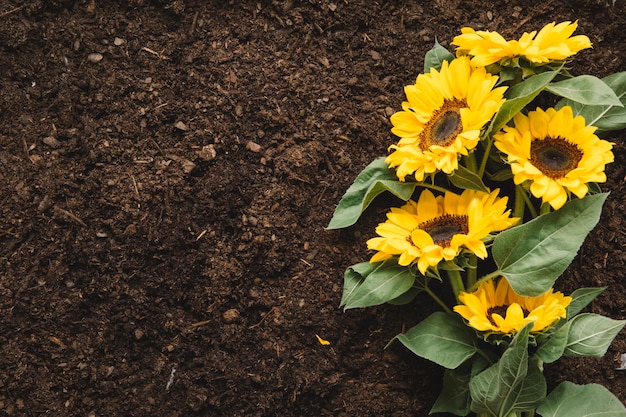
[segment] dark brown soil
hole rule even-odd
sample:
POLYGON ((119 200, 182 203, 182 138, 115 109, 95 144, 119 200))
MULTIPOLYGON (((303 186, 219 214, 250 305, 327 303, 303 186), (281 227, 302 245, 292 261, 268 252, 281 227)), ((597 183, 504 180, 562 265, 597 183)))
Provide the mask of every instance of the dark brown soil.
MULTIPOLYGON (((3 1, 0 9, 0 414, 12 416, 426 416, 439 391, 442 372, 437 366, 413 356, 400 345, 383 348, 395 334, 414 325, 437 308, 427 297, 403 307, 387 306, 344 312, 338 308, 345 267, 369 258, 364 243, 384 216, 382 204, 369 210, 358 225, 343 231, 324 231, 336 204, 359 171, 393 142, 387 115, 400 108, 404 88, 422 71, 424 54, 437 38, 445 47, 464 25, 498 31, 512 38, 552 21, 579 20, 578 33, 589 35, 595 48, 579 53, 572 72, 603 76, 626 69, 626 7, 623 1, 463 1, 457 0, 389 1, 352 0, 166 1, 3 1), (316 334, 332 343, 321 346, 316 334)), ((624 219, 626 147, 621 134, 615 134, 615 157, 603 189, 611 191, 601 222, 557 287, 567 292, 585 286, 609 287, 593 304, 590 310, 618 319, 625 318, 626 225, 624 219)), ((626 334, 621 332, 603 359, 566 359, 546 368, 551 387, 563 380, 602 383, 626 402, 626 373, 615 370, 619 354, 626 351, 626 334)))

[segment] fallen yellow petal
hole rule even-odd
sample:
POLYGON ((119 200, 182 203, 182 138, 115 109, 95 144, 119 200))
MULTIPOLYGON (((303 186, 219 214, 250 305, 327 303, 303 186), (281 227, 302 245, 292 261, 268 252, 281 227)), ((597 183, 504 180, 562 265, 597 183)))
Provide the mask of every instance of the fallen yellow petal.
POLYGON ((321 338, 318 334, 315 335, 318 341, 321 345, 330 345, 330 342, 321 338))

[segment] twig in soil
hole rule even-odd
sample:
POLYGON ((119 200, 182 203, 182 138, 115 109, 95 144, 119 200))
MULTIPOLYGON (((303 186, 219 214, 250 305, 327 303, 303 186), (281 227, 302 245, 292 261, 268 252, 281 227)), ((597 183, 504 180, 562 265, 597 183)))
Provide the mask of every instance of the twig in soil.
POLYGON ((208 231, 206 228, 205 230, 204 230, 197 236, 196 241, 200 240, 208 231))
POLYGON ((213 321, 211 320, 203 320, 205 321, 195 322, 197 323, 192 323, 190 326, 193 328, 199 327, 210 323, 213 321))
POLYGON ((133 175, 131 173, 131 179, 132 179, 135 191, 138 200, 141 201, 141 199, 138 188, 136 181, 133 175))
POLYGON ((193 34, 195 30, 197 25, 197 21, 199 16, 199 11, 197 11, 194 15, 191 26, 189 30, 189 35, 191 35, 193 34))
POLYGON ((163 60, 167 60, 169 58, 151 49, 146 47, 143 47, 140 49, 154 55, 163 60))
POLYGON ((174 381, 174 377, 176 372, 176 366, 175 362, 172 366, 172 367, 169 379, 166 385, 166 391, 170 391, 169 390, 174 381))
POLYGON ((140 115, 144 115, 148 112, 157 110, 168 105, 169 103, 170 102, 166 102, 161 104, 160 104, 152 108, 146 109, 141 109, 140 111, 140 115))
POLYGON ((18 234, 13 232, 10 230, 4 230, 0 229, 0 236, 10 235, 16 238, 18 237, 18 234))
POLYGON ((25 5, 20 6, 6 12, 0 14, 0 18, 2 18, 19 11, 26 7, 27 5, 28 4, 23 4, 25 5))
POLYGON ((271 314, 278 310, 278 307, 274 306, 263 316, 259 322, 251 326, 249 326, 249 329, 255 328, 261 325, 270 315, 271 314))
POLYGON ((74 221, 80 225, 84 227, 87 227, 86 223, 81 219, 77 216, 70 212, 61 208, 54 206, 53 211, 54 209, 55 214, 59 215, 66 218, 74 221))
POLYGON ((28 158, 30 159, 29 151, 27 143, 25 138, 23 136, 22 139, 22 144, 23 142, 24 151, 27 157, 28 158))

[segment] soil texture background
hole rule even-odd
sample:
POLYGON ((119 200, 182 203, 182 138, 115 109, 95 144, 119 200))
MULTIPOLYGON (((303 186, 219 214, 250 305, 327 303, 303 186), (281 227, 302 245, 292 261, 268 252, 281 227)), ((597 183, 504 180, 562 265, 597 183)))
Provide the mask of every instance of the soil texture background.
MULTIPOLYGON (((425 296, 406 306, 385 306, 344 312, 339 308, 344 268, 370 258, 364 243, 384 216, 386 202, 369 208, 357 225, 341 231, 325 231, 336 204, 359 172, 396 140, 390 133, 389 115, 400 109, 405 85, 413 83, 435 38, 446 47, 463 26, 498 31, 510 39, 554 21, 579 20, 578 34, 588 35, 595 47, 578 53, 571 72, 601 77, 626 69, 626 7, 623 0, 609 1, 311 0, 208 1, 2 0, 0 10, 0 416, 286 416, 427 416, 439 392, 443 370, 394 344, 384 347, 394 336, 421 321, 438 307, 425 296), (320 345, 317 335, 331 343, 320 345)), ((623 131, 613 135, 615 162, 607 167, 609 196, 601 220, 556 288, 567 293, 579 287, 609 287, 587 310, 617 319, 625 319, 626 225, 624 221, 626 156, 623 131)), ((604 358, 565 359, 545 367, 550 389, 562 381, 603 384, 626 402, 626 372, 616 370, 620 353, 626 352, 626 334, 620 333, 604 358)))

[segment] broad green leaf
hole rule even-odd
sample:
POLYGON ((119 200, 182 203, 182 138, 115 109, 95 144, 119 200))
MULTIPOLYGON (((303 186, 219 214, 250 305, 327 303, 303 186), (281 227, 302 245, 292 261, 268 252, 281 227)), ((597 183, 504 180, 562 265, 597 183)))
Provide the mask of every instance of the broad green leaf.
POLYGON ((583 356, 600 357, 604 355, 615 336, 619 333, 626 323, 626 320, 616 320, 596 314, 590 313, 583 313, 573 318, 570 322, 570 326, 567 343, 564 354, 567 356, 583 356))
POLYGON ((469 391, 469 382, 471 378, 471 369, 468 367, 461 367, 469 369, 448 369, 444 370, 442 389, 429 414, 436 413, 451 413, 458 416, 466 416, 469 414, 471 401, 469 391))
POLYGON ((384 161, 384 156, 376 159, 371 163, 359 174, 354 182, 348 189, 340 201, 327 228, 330 229, 337 229, 350 226, 358 220, 361 214, 377 196, 386 191, 390 192, 397 197, 405 201, 409 199, 413 193, 418 183, 412 182, 400 182, 397 177, 393 169, 389 169, 387 165, 384 161))
POLYGON ((430 413, 451 413, 461 416, 465 416, 470 413, 471 399, 469 389, 469 383, 471 378, 483 371, 494 363, 481 354, 472 356, 474 357, 469 361, 464 363, 456 369, 446 369, 444 373, 442 390, 431 410, 430 413))
POLYGON ((621 106, 617 105, 601 105, 594 103, 587 105, 571 100, 565 99, 560 101, 555 107, 558 109, 566 105, 572 107, 575 116, 580 115, 584 117, 587 125, 592 125, 598 127, 598 133, 602 132, 620 130, 626 128, 626 97, 626 71, 610 75, 601 80, 611 88, 620 101, 621 106))
POLYGON ((507 91, 505 95, 507 99, 500 108, 493 119, 488 131, 493 133, 497 132, 528 104, 538 96, 554 78, 560 71, 549 71, 531 77, 524 81, 514 86, 507 91))
POLYGON ((569 330, 571 322, 567 322, 559 328, 545 342, 540 344, 535 354, 535 356, 545 363, 552 363, 562 357, 565 351, 567 345, 569 330))
POLYGON ((546 392, 546 381, 536 361, 528 361, 528 337, 530 326, 526 326, 516 337, 513 342, 501 357, 500 361, 481 373, 470 381, 470 392, 472 400, 471 411, 487 413, 492 416, 497 417, 507 416, 514 411, 525 411, 534 409, 545 396, 546 392))
POLYGON ((450 62, 456 57, 446 49, 435 40, 435 45, 426 53, 424 63, 424 73, 428 73, 433 68, 439 71, 441 68, 443 61, 447 61, 450 62))
POLYGON ((572 300, 566 309, 567 311, 567 316, 568 320, 572 318, 581 311, 592 301, 601 293, 607 288, 605 286, 600 288, 581 288, 576 290, 571 294, 572 300))
POLYGON ((461 189, 468 189, 478 191, 489 192, 488 188, 484 184, 481 178, 475 173, 460 164, 455 172, 448 176, 449 181, 455 186, 461 189))
POLYGON ((556 280, 573 260, 588 233, 593 229, 599 220, 603 204, 608 194, 604 193, 570 201, 557 211, 542 215, 524 224, 512 228, 498 234, 495 239, 492 249, 493 257, 502 274, 506 277, 515 292, 524 296, 536 296, 542 294, 551 288, 556 280))
POLYGON ((602 105, 624 107, 615 92, 604 82, 598 78, 590 75, 582 75, 577 77, 566 79, 566 80, 550 84, 545 89, 554 94, 585 105, 602 105))
MULTIPOLYGON (((419 288, 413 285, 408 291, 401 295, 393 299, 388 301, 389 304, 394 305, 405 305, 409 303, 414 300, 417 295, 423 291, 423 288, 419 288)), ((417 280, 420 277, 416 277, 417 280)))
POLYGON ((532 323, 524 327, 515 337, 498 362, 471 379, 469 386, 472 400, 471 409, 477 413, 486 413, 494 417, 501 417, 508 416, 515 411, 525 411, 532 410, 542 401, 546 394, 546 383, 538 364, 528 358, 528 338, 532 323))
POLYGON ((549 394, 537 409, 537 413, 543 417, 626 417, 626 409, 619 399, 603 386, 598 384, 578 385, 566 381, 562 383, 549 394))
POLYGON ((344 272, 344 281, 343 292, 340 306, 346 305, 346 300, 349 300, 355 291, 362 283, 364 279, 380 265, 380 263, 361 262, 350 267, 344 272))
POLYGON ((395 336, 399 341, 416 355, 434 362, 448 369, 455 369, 470 358, 476 353, 476 335, 472 329, 464 324, 459 315, 452 313, 436 312, 406 332, 395 336))
POLYGON ((353 286, 350 291, 349 296, 343 299, 342 303, 345 309, 358 308, 378 305, 394 299, 400 296, 409 290, 415 281, 415 277, 408 267, 398 265, 396 259, 391 259, 377 264, 376 269, 370 272, 365 277, 362 282, 354 286, 354 280, 349 283, 353 286))

